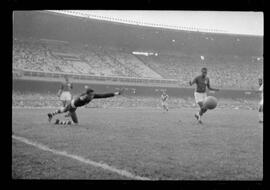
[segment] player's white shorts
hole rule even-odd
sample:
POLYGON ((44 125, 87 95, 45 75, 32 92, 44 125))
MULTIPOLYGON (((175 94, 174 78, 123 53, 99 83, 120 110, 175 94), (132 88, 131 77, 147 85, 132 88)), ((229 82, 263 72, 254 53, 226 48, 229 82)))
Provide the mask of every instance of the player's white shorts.
POLYGON ((65 91, 61 93, 60 100, 63 101, 71 101, 72 97, 70 92, 69 91, 65 91))
POLYGON ((259 104, 261 105, 259 106, 263 106, 263 100, 262 98, 259 104))
POLYGON ((168 107, 168 103, 163 101, 162 100, 161 105, 164 106, 168 107))
POLYGON ((207 97, 207 93, 204 93, 194 92, 195 101, 198 105, 199 102, 203 102, 206 98, 207 97))

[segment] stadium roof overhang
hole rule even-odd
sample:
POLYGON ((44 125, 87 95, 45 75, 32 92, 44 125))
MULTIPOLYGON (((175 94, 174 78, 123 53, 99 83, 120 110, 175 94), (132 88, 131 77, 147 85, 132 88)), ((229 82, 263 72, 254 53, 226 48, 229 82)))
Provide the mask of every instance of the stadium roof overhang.
POLYGON ((14 13, 14 23, 13 32, 15 36, 23 35, 24 36, 30 36, 40 38, 47 38, 68 41, 72 41, 84 43, 91 43, 122 47, 132 51, 140 50, 161 52, 164 51, 170 51, 190 53, 198 53, 231 54, 253 56, 263 56, 263 36, 235 35, 221 34, 187 31, 183 31, 168 29, 125 24, 86 18, 82 18, 44 11, 18 11, 14 13))

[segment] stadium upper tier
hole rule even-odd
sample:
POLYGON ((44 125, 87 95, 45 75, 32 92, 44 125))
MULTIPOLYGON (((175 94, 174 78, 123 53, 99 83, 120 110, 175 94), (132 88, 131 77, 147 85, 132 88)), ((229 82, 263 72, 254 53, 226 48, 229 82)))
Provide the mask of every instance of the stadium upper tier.
POLYGON ((179 54, 172 55, 166 54, 162 54, 150 56, 134 55, 115 47, 108 47, 94 45, 76 44, 72 43, 48 40, 26 39, 19 39, 15 38, 13 42, 13 69, 24 69, 36 71, 72 73, 77 74, 86 74, 100 76, 134 77, 139 78, 166 79, 178 79, 181 86, 187 86, 188 82, 193 79, 196 75, 200 74, 200 69, 205 66, 208 68, 212 85, 221 88, 234 88, 247 89, 256 88, 258 78, 262 77, 263 63, 249 56, 244 57, 228 55, 207 55, 205 63, 200 59, 200 54, 179 54))
POLYGON ((216 33, 202 32, 194 28, 188 28, 175 30, 173 29, 168 29, 161 26, 152 27, 139 24, 130 24, 120 23, 113 20, 109 21, 110 20, 95 19, 91 17, 86 17, 76 16, 76 14, 69 14, 69 15, 47 11, 14 11, 13 34, 16 36, 21 36, 41 38, 45 38, 84 43, 99 44, 103 46, 107 45, 126 48, 132 51, 143 50, 149 50, 151 49, 156 52, 171 51, 179 51, 187 53, 193 53, 195 52, 203 54, 207 53, 220 54, 227 54, 257 56, 263 56, 263 36, 240 35, 216 33))
POLYGON ((52 43, 52 41, 48 41, 31 39, 15 39, 13 47, 13 64, 14 68, 49 72, 59 72, 81 74, 87 74, 101 76, 120 76, 129 77, 146 78, 161 79, 162 77, 133 55, 124 52, 108 49, 106 50, 101 47, 95 46, 85 46, 81 44, 70 44, 52 43))

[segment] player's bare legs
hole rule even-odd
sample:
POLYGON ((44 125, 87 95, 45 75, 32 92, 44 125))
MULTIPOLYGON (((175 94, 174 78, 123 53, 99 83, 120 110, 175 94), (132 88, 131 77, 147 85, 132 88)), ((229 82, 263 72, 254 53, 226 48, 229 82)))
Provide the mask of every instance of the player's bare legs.
POLYGON ((48 116, 48 121, 50 122, 54 115, 67 112, 68 110, 69 112, 68 107, 69 106, 64 106, 66 107, 63 107, 59 109, 58 109, 55 111, 47 114, 48 116))
POLYGON ((56 119, 56 120, 54 124, 63 125, 65 125, 78 124, 78 120, 77 115, 75 111, 70 112, 72 111, 69 112, 69 113, 71 117, 72 121, 68 120, 62 120, 56 119))
POLYGON ((167 111, 168 111, 168 107, 165 105, 163 105, 163 109, 167 111))
POLYGON ((163 111, 169 112, 168 111, 170 110, 168 110, 168 106, 164 103, 162 103, 162 105, 163 111))
POLYGON ((199 123, 202 123, 201 118, 201 116, 208 110, 204 107, 203 102, 198 102, 199 108, 200 106, 200 110, 197 115, 196 113, 195 116, 199 123))

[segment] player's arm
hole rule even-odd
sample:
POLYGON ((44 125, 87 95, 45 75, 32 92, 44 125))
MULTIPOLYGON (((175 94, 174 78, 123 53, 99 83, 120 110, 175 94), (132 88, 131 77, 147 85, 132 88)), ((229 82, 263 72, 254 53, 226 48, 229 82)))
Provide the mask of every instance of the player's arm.
POLYGON ((197 77, 195 78, 191 81, 189 81, 189 85, 191 86, 196 83, 197 79, 197 77))
POLYGON ((212 91, 219 91, 219 89, 213 88, 210 86, 210 80, 208 78, 207 84, 207 88, 212 91))
POLYGON ((94 94, 94 98, 93 96, 94 99, 105 98, 113 97, 119 95, 123 94, 122 93, 122 91, 118 91, 120 92, 109 93, 101 94, 94 94))

